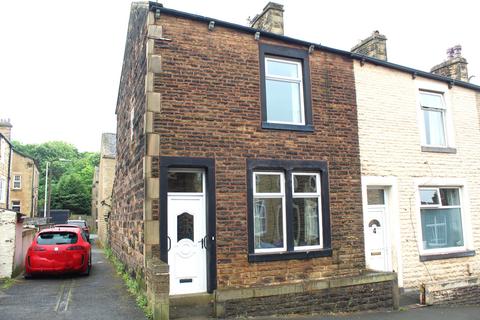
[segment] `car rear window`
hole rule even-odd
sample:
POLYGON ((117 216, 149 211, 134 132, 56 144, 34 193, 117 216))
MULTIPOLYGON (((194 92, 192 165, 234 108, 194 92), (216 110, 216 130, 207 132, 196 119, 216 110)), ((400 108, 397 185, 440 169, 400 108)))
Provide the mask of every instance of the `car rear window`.
POLYGON ((42 245, 53 245, 58 244, 56 245, 65 244, 73 244, 77 242, 78 238, 77 234, 76 233, 68 232, 46 232, 48 233, 43 233, 38 236, 37 240, 37 244, 42 245))
POLYGON ((68 221, 68 224, 77 226, 84 227, 86 226, 86 223, 81 221, 68 221))

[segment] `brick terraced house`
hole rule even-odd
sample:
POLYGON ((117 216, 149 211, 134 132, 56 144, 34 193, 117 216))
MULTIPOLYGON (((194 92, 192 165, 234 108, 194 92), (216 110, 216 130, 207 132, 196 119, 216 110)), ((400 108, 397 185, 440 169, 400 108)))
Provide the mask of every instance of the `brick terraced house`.
POLYGON ((364 211, 365 246, 367 267, 377 270, 394 271, 398 274, 399 286, 409 289, 425 291, 427 303, 444 303, 448 301, 480 304, 480 259, 477 252, 480 247, 480 127, 480 87, 469 83, 466 59, 461 56, 461 47, 457 46, 448 50, 448 60, 432 68, 432 74, 392 64, 386 61, 386 37, 376 32, 352 50, 372 56, 354 62, 355 84, 356 89, 364 211))
POLYGON ((248 27, 165 8, 157 3, 133 3, 131 11, 117 106, 117 158, 109 241, 114 252, 138 278, 145 276, 149 287, 149 262, 156 259, 168 265, 168 281, 155 285, 158 295, 166 292, 171 318, 183 316, 187 306, 204 301, 204 312, 221 317, 232 316, 360 310, 395 307, 397 299, 396 274, 385 272, 367 272, 365 262, 360 161, 354 69, 354 59, 362 59, 359 55, 283 36, 283 7, 270 2, 248 27))

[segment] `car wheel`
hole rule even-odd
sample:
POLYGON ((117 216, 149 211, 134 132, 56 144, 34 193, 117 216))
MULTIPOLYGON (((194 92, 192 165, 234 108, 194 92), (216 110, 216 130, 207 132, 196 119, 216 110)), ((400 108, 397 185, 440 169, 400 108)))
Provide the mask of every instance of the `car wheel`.
POLYGON ((27 279, 27 280, 32 278, 32 275, 27 273, 24 273, 23 277, 25 278, 23 279, 27 279))
POLYGON ((87 268, 81 275, 85 276, 89 276, 92 265, 91 258, 91 254, 90 252, 88 264, 87 268))

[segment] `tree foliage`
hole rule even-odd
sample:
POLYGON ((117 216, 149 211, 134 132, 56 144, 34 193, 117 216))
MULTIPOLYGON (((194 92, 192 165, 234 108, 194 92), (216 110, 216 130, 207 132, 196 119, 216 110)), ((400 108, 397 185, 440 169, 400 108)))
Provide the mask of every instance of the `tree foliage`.
POLYGON ((77 148, 73 145, 62 141, 55 141, 38 144, 23 144, 15 140, 13 143, 16 150, 29 156, 35 159, 39 167, 40 174, 39 195, 39 201, 40 211, 43 207, 45 194, 45 173, 47 160, 49 163, 49 184, 51 203, 50 205, 51 209, 69 209, 75 214, 90 214, 91 208, 91 190, 94 168, 99 164, 99 153, 85 152, 79 152, 77 148))

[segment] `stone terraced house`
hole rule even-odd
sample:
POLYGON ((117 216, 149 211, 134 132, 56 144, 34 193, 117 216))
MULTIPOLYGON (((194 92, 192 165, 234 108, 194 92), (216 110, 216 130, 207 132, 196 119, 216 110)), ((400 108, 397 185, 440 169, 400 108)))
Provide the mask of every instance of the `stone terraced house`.
POLYGON ((399 286, 409 290, 426 291, 427 304, 453 299, 459 302, 480 302, 480 260, 478 253, 480 246, 480 87, 469 83, 466 59, 461 56, 461 47, 457 46, 448 50, 448 60, 432 68, 432 74, 400 66, 387 62, 386 37, 376 32, 352 49, 370 56, 354 62, 355 85, 356 89, 363 199, 366 265, 371 269, 397 272, 399 286))
POLYGON ((4 119, 0 119, 0 209, 8 209, 10 201, 10 184, 11 176, 12 154, 13 147, 10 141, 10 134, 12 125, 11 125, 9 120, 4 119))
POLYGON ((365 262, 360 161, 354 69, 355 60, 364 59, 359 55, 283 36, 283 6, 270 2, 248 27, 165 8, 157 3, 133 3, 131 11, 117 106, 117 158, 109 241, 114 252, 137 277, 145 277, 148 291, 165 303, 158 311, 178 318, 188 311, 219 316, 260 315, 275 313, 346 311, 396 307, 398 295, 396 274, 391 272, 368 272, 365 262), (163 266, 162 272, 151 272, 151 266, 163 266), (153 283, 161 273, 167 278, 153 283))

